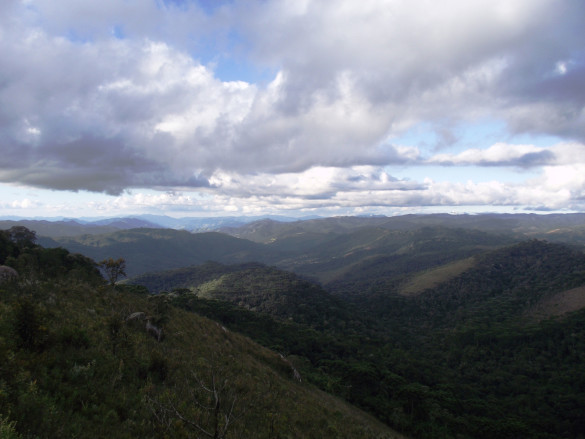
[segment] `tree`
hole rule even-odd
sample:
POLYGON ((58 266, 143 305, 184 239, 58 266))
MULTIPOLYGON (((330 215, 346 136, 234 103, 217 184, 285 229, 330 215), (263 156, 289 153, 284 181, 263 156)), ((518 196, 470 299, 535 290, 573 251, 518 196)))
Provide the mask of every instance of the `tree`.
POLYGON ((27 228, 23 226, 14 226, 8 230, 8 234, 11 241, 16 244, 20 248, 24 248, 31 247, 35 246, 37 238, 36 236, 36 232, 32 231, 27 228))
MULTIPOLYGON (((213 355, 211 361, 200 360, 199 365, 206 368, 206 379, 192 369, 190 377, 186 377, 182 384, 171 391, 168 389, 157 396, 146 394, 146 401, 159 428, 166 434, 173 428, 177 426, 177 420, 185 427, 193 432, 198 439, 225 439, 229 437, 240 437, 235 424, 242 420, 245 413, 261 400, 248 389, 243 388, 237 374, 220 365, 213 355), (181 400, 189 402, 184 404, 181 400)), ((242 428, 246 427, 241 423, 242 428)))
POLYGON ((16 422, 14 421, 10 421, 8 417, 0 414, 0 438, 7 439, 19 439, 23 437, 15 430, 16 422))
POLYGON ((14 332, 16 336, 19 347, 21 347, 32 350, 42 350, 48 335, 46 327, 42 323, 42 317, 36 304, 28 298, 24 298, 17 303, 13 325, 14 332))
POLYGON ((99 264, 102 269, 103 270, 108 281, 113 288, 117 282, 121 278, 126 276, 125 268, 126 270, 126 261, 122 258, 115 260, 111 257, 100 262, 99 264))

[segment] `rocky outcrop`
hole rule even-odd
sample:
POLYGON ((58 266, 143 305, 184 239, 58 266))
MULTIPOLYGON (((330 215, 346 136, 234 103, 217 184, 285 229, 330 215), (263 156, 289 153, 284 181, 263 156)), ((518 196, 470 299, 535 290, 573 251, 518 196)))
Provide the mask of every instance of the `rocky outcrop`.
POLYGON ((18 277, 18 272, 14 269, 8 266, 2 265, 0 267, 0 283, 1 283, 17 279, 18 277))

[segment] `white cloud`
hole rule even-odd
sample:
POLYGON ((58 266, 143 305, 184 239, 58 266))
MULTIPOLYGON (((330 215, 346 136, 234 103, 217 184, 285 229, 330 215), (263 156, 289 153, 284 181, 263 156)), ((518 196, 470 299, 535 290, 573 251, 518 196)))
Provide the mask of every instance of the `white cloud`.
POLYGON ((550 149, 553 151, 556 158, 556 165, 564 165, 585 164, 585 144, 573 142, 568 143, 562 143, 554 146, 550 149))
POLYGON ((536 147, 532 145, 511 145, 503 143, 497 143, 486 149, 481 149, 477 148, 466 150, 456 155, 450 154, 439 154, 434 156, 426 161, 432 164, 457 165, 473 165, 496 166, 514 166, 525 167, 545 164, 554 160, 554 156, 549 149, 536 147))
POLYGON ((577 163, 560 166, 544 168, 541 184, 547 188, 552 192, 556 192, 560 193, 564 191, 581 195, 585 187, 585 163, 577 163))
POLYGON ((13 201, 9 203, 6 203, 4 207, 7 207, 11 209, 29 209, 38 207, 40 204, 39 202, 31 200, 27 198, 19 200, 17 200, 13 201))
POLYGON ((514 166, 523 168, 562 165, 578 163, 585 164, 585 145, 580 143, 573 142, 569 143, 560 143, 547 148, 528 145, 497 143, 485 149, 474 148, 463 151, 458 154, 438 154, 429 158, 426 162, 430 164, 440 164, 450 166, 458 165, 502 166, 514 166))

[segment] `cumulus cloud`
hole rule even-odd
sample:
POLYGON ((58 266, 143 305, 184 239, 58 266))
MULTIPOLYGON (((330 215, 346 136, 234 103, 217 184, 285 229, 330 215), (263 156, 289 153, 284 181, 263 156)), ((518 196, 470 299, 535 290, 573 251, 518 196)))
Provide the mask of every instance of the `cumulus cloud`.
MULTIPOLYGON (((248 1, 220 2, 212 8, 204 2, 127 1, 71 2, 63 0, 4 1, 0 7, 0 181, 58 190, 83 190, 118 195, 132 189, 195 190, 238 210, 248 206, 335 206, 382 205, 486 203, 536 203, 536 193, 500 184, 415 181, 393 177, 387 166, 478 166, 542 169, 541 192, 553 183, 554 169, 573 164, 585 141, 585 33, 580 18, 585 16, 585 3, 571 0, 446 0, 439 5, 423 0, 362 0, 248 1), (500 142, 489 146, 429 156, 420 145, 395 146, 391 140, 420 122, 432 126, 447 148, 456 140, 446 126, 496 117, 513 133, 552 134, 564 141, 549 148, 500 142), (275 73, 270 79, 223 80, 216 69, 217 63, 242 61, 275 73)), ((582 195, 583 184, 576 177, 566 184, 565 204, 582 195)), ((178 198, 190 207, 189 198, 178 198)))
MULTIPOLYGON (((301 6, 271 2, 241 11, 246 17, 242 24, 257 44, 258 56, 290 72, 291 79, 285 92, 282 107, 290 112, 303 111, 317 91, 335 99, 337 91, 333 85, 339 75, 350 75, 355 81, 354 93, 361 94, 390 120, 399 118, 430 119, 440 120, 445 117, 463 118, 497 110, 507 110, 517 130, 531 129, 528 125, 521 127, 522 116, 516 112, 524 105, 536 101, 546 103, 554 113, 561 113, 563 104, 569 99, 574 100, 577 108, 583 108, 582 89, 578 84, 584 76, 578 74, 584 63, 583 34, 578 17, 583 17, 585 6, 579 2, 481 0, 472 2, 449 0, 435 6, 425 1, 396 1, 368 0, 357 3, 350 0, 332 2, 322 1, 303 2, 301 6), (573 66, 571 74, 553 76, 559 62, 573 66), (573 97, 562 96, 561 89, 573 97)), ((580 121, 574 117, 566 122, 576 128, 580 121)))
POLYGON ((25 197, 24 199, 20 199, 8 202, 4 202, 0 204, 3 209, 12 210, 34 209, 38 207, 42 204, 37 201, 26 198, 25 197))
MULTIPOLYGON (((391 145, 377 145, 375 141, 384 127, 383 122, 369 117, 368 103, 354 98, 349 92, 342 102, 317 101, 305 115, 292 117, 274 111, 280 99, 282 76, 277 77, 265 91, 245 82, 223 82, 215 78, 211 70, 164 43, 148 41, 123 41, 111 40, 83 45, 36 30, 29 31, 2 54, 16 60, 5 73, 8 85, 0 93, 4 109, 2 138, 8 150, 0 177, 4 181, 14 181, 58 189, 83 189, 116 193, 126 188, 141 186, 200 186, 218 169, 246 172, 266 171, 281 172, 304 170, 316 165, 343 166, 358 164, 378 164, 408 161, 410 157, 391 145)), ((349 84, 339 84, 340 88, 348 88, 349 84)))
POLYGON ((430 158, 427 162, 431 164, 440 164, 449 166, 460 165, 501 166, 513 166, 524 168, 546 165, 555 161, 555 155, 551 150, 537 147, 530 145, 510 145, 502 143, 498 143, 484 150, 475 148, 466 150, 456 155, 450 154, 439 154, 430 158))
POLYGON ((529 145, 521 145, 501 143, 497 143, 485 149, 472 148, 457 154, 437 154, 428 159, 425 163, 432 164, 439 164, 447 166, 465 165, 501 167, 509 167, 528 168, 548 166, 559 166, 577 163, 585 164, 585 144, 573 143, 562 143, 546 148, 529 145))

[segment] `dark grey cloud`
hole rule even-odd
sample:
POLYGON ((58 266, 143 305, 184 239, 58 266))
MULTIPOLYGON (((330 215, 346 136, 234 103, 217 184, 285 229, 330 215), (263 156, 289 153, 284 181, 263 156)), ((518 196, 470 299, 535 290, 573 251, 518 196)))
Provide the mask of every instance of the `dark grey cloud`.
POLYGON ((143 156, 141 152, 126 145, 119 139, 103 139, 88 135, 70 142, 47 145, 40 152, 30 147, 26 153, 11 151, 18 161, 5 156, 0 165, 0 181, 9 182, 18 181, 28 185, 50 189, 75 191, 84 190, 119 195, 127 189, 138 187, 182 187, 197 188, 210 186, 207 179, 170 172, 159 163, 143 156))
POLYGON ((517 159, 508 164, 509 163, 502 163, 501 166, 510 165, 515 166, 523 168, 530 168, 534 167, 541 166, 551 165, 555 163, 556 157, 553 152, 548 150, 524 154, 517 159))

